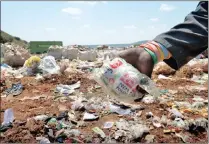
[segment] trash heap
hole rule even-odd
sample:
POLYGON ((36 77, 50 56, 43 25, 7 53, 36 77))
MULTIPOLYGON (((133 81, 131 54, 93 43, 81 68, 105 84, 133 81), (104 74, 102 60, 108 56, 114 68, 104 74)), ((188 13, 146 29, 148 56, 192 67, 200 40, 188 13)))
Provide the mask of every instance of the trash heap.
POLYGON ((31 56, 28 50, 21 47, 20 46, 13 43, 9 44, 11 43, 4 43, 6 44, 1 44, 2 53, 4 54, 2 54, 4 57, 4 62, 9 65, 13 67, 23 66, 24 62, 31 56))
MULTIPOLYGON (((78 60, 63 59, 58 61, 52 55, 40 58, 40 62, 33 61, 30 67, 22 66, 25 68, 16 69, 10 65, 2 64, 1 67, 5 70, 4 78, 0 84, 4 87, 1 91, 1 126, 0 130, 2 143, 104 143, 134 143, 138 142, 143 143, 206 143, 208 140, 207 134, 208 124, 208 75, 206 71, 202 71, 208 59, 201 60, 197 59, 193 60, 178 71, 174 70, 162 63, 156 66, 151 80, 154 81, 159 92, 159 96, 154 97, 152 91, 148 91, 142 96, 131 102, 122 101, 113 97, 104 89, 102 84, 97 83, 93 74, 95 68, 102 68, 103 61, 96 60, 93 62, 78 60), (27 75, 28 67, 34 73, 31 75, 27 75), (36 71, 33 71, 35 67, 36 71)), ((142 84, 146 84, 146 78, 141 80, 142 84)), ((111 77, 109 73, 105 73, 107 77, 111 77)), ((111 65, 114 67, 119 65, 111 65)))
POLYGON ((54 45, 56 46, 50 46, 47 53, 49 57, 50 56, 53 56, 56 60, 65 59, 73 60, 74 59, 79 59, 83 61, 96 61, 96 60, 98 56, 97 52, 93 50, 83 50, 85 49, 80 50, 79 48, 75 48, 70 46, 63 46, 65 47, 54 45))

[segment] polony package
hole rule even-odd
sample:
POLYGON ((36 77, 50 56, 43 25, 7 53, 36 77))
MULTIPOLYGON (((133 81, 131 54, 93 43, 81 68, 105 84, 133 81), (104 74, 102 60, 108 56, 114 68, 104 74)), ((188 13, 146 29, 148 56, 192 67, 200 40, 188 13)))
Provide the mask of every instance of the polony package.
POLYGON ((121 58, 116 58, 111 61, 105 62, 101 68, 94 69, 93 74, 93 76, 94 80, 100 84, 110 96, 115 96, 118 100, 123 101, 132 101, 134 100, 142 97, 142 94, 137 91, 137 86, 139 86, 145 90, 150 94, 157 97, 161 95, 160 94, 159 90, 155 87, 155 85, 149 77, 139 72, 138 70, 121 58))

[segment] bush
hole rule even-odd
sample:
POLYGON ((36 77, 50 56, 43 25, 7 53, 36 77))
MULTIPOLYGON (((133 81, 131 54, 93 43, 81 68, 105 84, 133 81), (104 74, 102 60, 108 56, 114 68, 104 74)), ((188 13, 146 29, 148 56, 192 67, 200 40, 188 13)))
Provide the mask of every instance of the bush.
POLYGON ((6 43, 7 41, 8 40, 4 39, 1 35, 0 38, 0 43, 6 43))
POLYGON ((18 40, 22 40, 18 37, 14 37, 14 39, 18 40))
POLYGON ((28 42, 24 40, 23 41, 26 45, 28 42))

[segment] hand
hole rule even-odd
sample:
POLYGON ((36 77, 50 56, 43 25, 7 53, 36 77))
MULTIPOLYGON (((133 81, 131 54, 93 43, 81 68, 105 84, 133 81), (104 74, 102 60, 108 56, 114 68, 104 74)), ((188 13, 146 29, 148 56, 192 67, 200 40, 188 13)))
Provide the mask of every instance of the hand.
POLYGON ((154 67, 154 63, 151 56, 150 55, 147 51, 142 48, 131 48, 129 49, 128 49, 120 53, 119 52, 119 57, 120 57, 126 60, 126 62, 127 62, 132 65, 142 73, 147 75, 147 76, 151 77, 152 72, 154 67))
MULTIPOLYGON (((150 55, 147 51, 142 48, 131 48, 129 49, 128 49, 120 53, 119 54, 118 56, 126 60, 126 62, 127 62, 132 65, 142 73, 150 77, 151 79, 152 72, 154 67, 154 63, 151 56, 150 55)), ((147 92, 138 86, 137 85, 137 90, 143 94, 147 93, 147 92)))

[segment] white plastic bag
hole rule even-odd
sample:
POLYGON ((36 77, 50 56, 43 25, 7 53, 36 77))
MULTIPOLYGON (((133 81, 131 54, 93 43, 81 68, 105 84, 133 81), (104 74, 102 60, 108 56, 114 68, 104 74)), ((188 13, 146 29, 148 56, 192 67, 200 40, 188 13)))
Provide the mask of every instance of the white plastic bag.
POLYGON ((5 109, 4 116, 4 120, 2 124, 3 125, 5 125, 13 122, 14 118, 13 110, 10 108, 6 110, 5 109))
POLYGON ((43 72, 43 74, 59 74, 60 68, 56 63, 55 58, 52 56, 47 56, 43 58, 40 63, 39 67, 43 72))
POLYGON ((93 78, 107 91, 109 95, 113 96, 117 96, 114 98, 119 98, 118 100, 132 101, 138 98, 142 98, 142 94, 137 91, 137 86, 139 86, 145 90, 152 95, 157 97, 161 95, 159 91, 149 77, 141 73, 131 65, 121 58, 116 58, 111 61, 106 61, 101 68, 95 69, 94 68, 93 74, 93 78))

